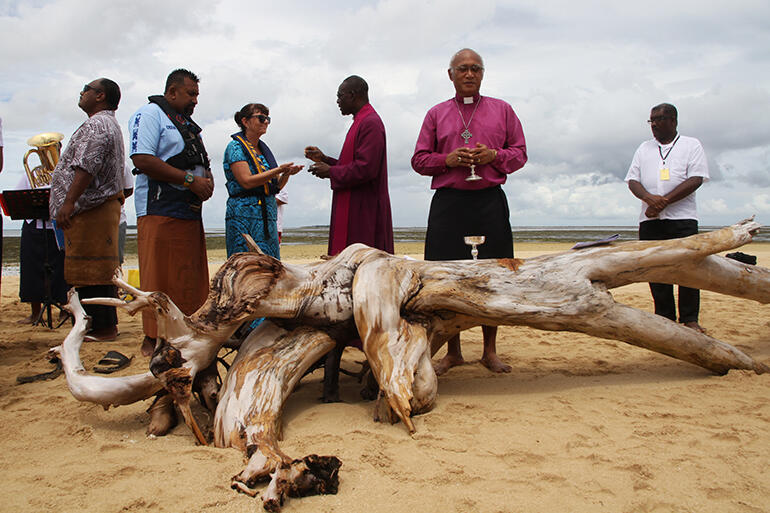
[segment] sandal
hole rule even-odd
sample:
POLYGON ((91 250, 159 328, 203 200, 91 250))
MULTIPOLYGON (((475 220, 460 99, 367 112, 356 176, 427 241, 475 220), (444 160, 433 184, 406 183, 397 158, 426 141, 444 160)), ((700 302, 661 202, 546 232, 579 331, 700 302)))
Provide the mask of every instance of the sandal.
POLYGON ((94 372, 104 374, 109 374, 122 369, 129 365, 133 358, 133 356, 129 358, 122 354, 116 351, 110 350, 98 362, 93 369, 94 372))
POLYGON ((49 372, 34 375, 22 376, 17 376, 17 383, 22 384, 31 383, 39 381, 54 379, 63 373, 62 364, 61 359, 55 356, 49 360, 50 363, 55 365, 55 369, 49 372))

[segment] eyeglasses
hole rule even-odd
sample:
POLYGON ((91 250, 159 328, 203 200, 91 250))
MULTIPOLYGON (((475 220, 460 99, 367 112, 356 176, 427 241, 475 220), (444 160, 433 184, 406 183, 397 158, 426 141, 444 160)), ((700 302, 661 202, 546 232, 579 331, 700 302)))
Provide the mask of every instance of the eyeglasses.
POLYGON ((82 93, 85 93, 89 91, 89 90, 93 90, 96 93, 103 92, 103 90, 99 89, 89 85, 90 84, 86 84, 83 88, 82 93))
POLYGON ((649 124, 660 122, 669 119, 673 119, 669 116, 654 116, 647 120, 648 125, 649 124))
POLYGON ((454 70, 462 74, 468 73, 469 71, 474 74, 478 74, 484 71, 484 67, 477 65, 460 65, 462 66, 455 67, 454 70))
POLYGON ((265 115, 261 114, 256 114, 248 117, 252 118, 256 118, 255 117, 262 123, 268 124, 272 121, 271 120, 270 116, 265 115))

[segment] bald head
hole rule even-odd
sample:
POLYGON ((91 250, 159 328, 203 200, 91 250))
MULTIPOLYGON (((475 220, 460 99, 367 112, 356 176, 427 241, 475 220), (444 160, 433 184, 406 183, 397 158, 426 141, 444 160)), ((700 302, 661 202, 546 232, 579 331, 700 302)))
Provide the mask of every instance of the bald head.
POLYGON ((457 94, 464 97, 474 96, 479 94, 480 88, 484 73, 484 67, 482 57, 472 49, 466 48, 456 52, 450 61, 448 73, 450 79, 453 83, 457 94))
POLYGON ((357 75, 353 75, 346 78, 342 83, 347 91, 349 91, 368 100, 368 85, 364 79, 357 75))
POLYGON ((457 61, 462 58, 469 56, 476 59, 480 64, 483 68, 483 60, 481 56, 477 52, 472 49, 468 48, 463 48, 454 54, 450 60, 449 67, 450 70, 455 67, 457 61))
POLYGON ((365 105, 369 103, 368 92, 368 85, 364 79, 359 76, 354 75, 346 78, 339 86, 337 94, 337 102, 342 115, 355 114, 365 105))

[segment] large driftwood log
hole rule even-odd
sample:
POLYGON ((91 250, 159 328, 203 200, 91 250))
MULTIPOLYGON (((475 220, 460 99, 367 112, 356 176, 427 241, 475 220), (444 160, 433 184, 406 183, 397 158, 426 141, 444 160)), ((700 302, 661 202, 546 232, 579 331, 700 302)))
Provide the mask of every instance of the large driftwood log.
MULTIPOLYGON (((250 458, 246 469, 233 479, 233 486, 250 494, 254 483, 272 473, 273 479, 264 496, 266 507, 274 508, 310 475, 332 477, 309 490, 328 491, 335 488, 336 468, 332 462, 313 475, 299 472, 316 464, 316 460, 291 460, 279 450, 281 406, 306 368, 337 342, 360 336, 369 363, 381 389, 376 417, 402 420, 411 433, 415 430, 411 415, 430 409, 435 401, 438 383, 429 357, 457 332, 478 325, 524 325, 546 330, 567 330, 628 342, 723 374, 732 368, 768 372, 768 368, 732 346, 668 320, 615 302, 609 290, 628 283, 652 281, 678 284, 752 299, 764 303, 770 302, 770 271, 713 255, 746 244, 760 225, 749 220, 717 231, 676 240, 620 243, 523 260, 507 259, 477 261, 427 262, 399 258, 362 245, 351 246, 330 261, 301 266, 284 264, 268 256, 250 252, 232 256, 214 277, 207 302, 193 315, 185 318, 164 295, 131 291, 145 303, 130 309, 153 308, 163 327, 170 352, 156 373, 161 377, 170 372, 187 377, 206 367, 240 323, 263 315, 273 321, 252 333, 225 380, 216 414, 214 438, 216 446, 237 446, 250 458)), ((178 400, 188 400, 168 383, 174 380, 160 379, 178 400)), ((104 405, 110 394, 105 391, 94 401, 104 405)), ((67 380, 83 378, 69 371, 67 380)), ((92 400, 90 395, 80 395, 81 400, 92 400)))
POLYGON ((430 407, 437 389, 428 357, 459 331, 478 325, 524 325, 545 330, 576 331, 603 338, 619 340, 695 364, 720 374, 733 368, 767 372, 768 368, 732 346, 659 316, 616 303, 608 289, 636 282, 673 283, 752 299, 764 303, 770 302, 770 271, 713 255, 746 244, 760 225, 749 220, 714 232, 676 240, 628 242, 538 257, 524 261, 513 259, 444 262, 402 261, 393 257, 371 258, 361 264, 355 275, 353 293, 355 318, 368 360, 389 406, 413 433, 414 427, 409 416, 430 407))

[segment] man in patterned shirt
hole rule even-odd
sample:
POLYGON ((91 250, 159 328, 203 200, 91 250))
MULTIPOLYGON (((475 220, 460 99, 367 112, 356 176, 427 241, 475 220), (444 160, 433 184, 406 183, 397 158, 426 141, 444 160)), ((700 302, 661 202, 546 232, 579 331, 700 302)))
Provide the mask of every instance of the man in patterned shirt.
MULTIPOLYGON (((53 173, 51 186, 50 215, 64 232, 65 244, 65 280, 77 288, 80 298, 97 297, 117 297, 116 290, 111 281, 115 268, 119 266, 118 253, 118 228, 121 205, 123 201, 123 172, 125 161, 123 137, 115 116, 121 96, 119 86, 111 80, 102 77, 86 84, 81 92, 78 106, 90 117, 74 132, 53 173)), ((92 318, 92 327, 84 339, 92 341, 114 340, 117 335, 117 316, 115 307, 96 305, 85 305, 85 310, 92 318)))

